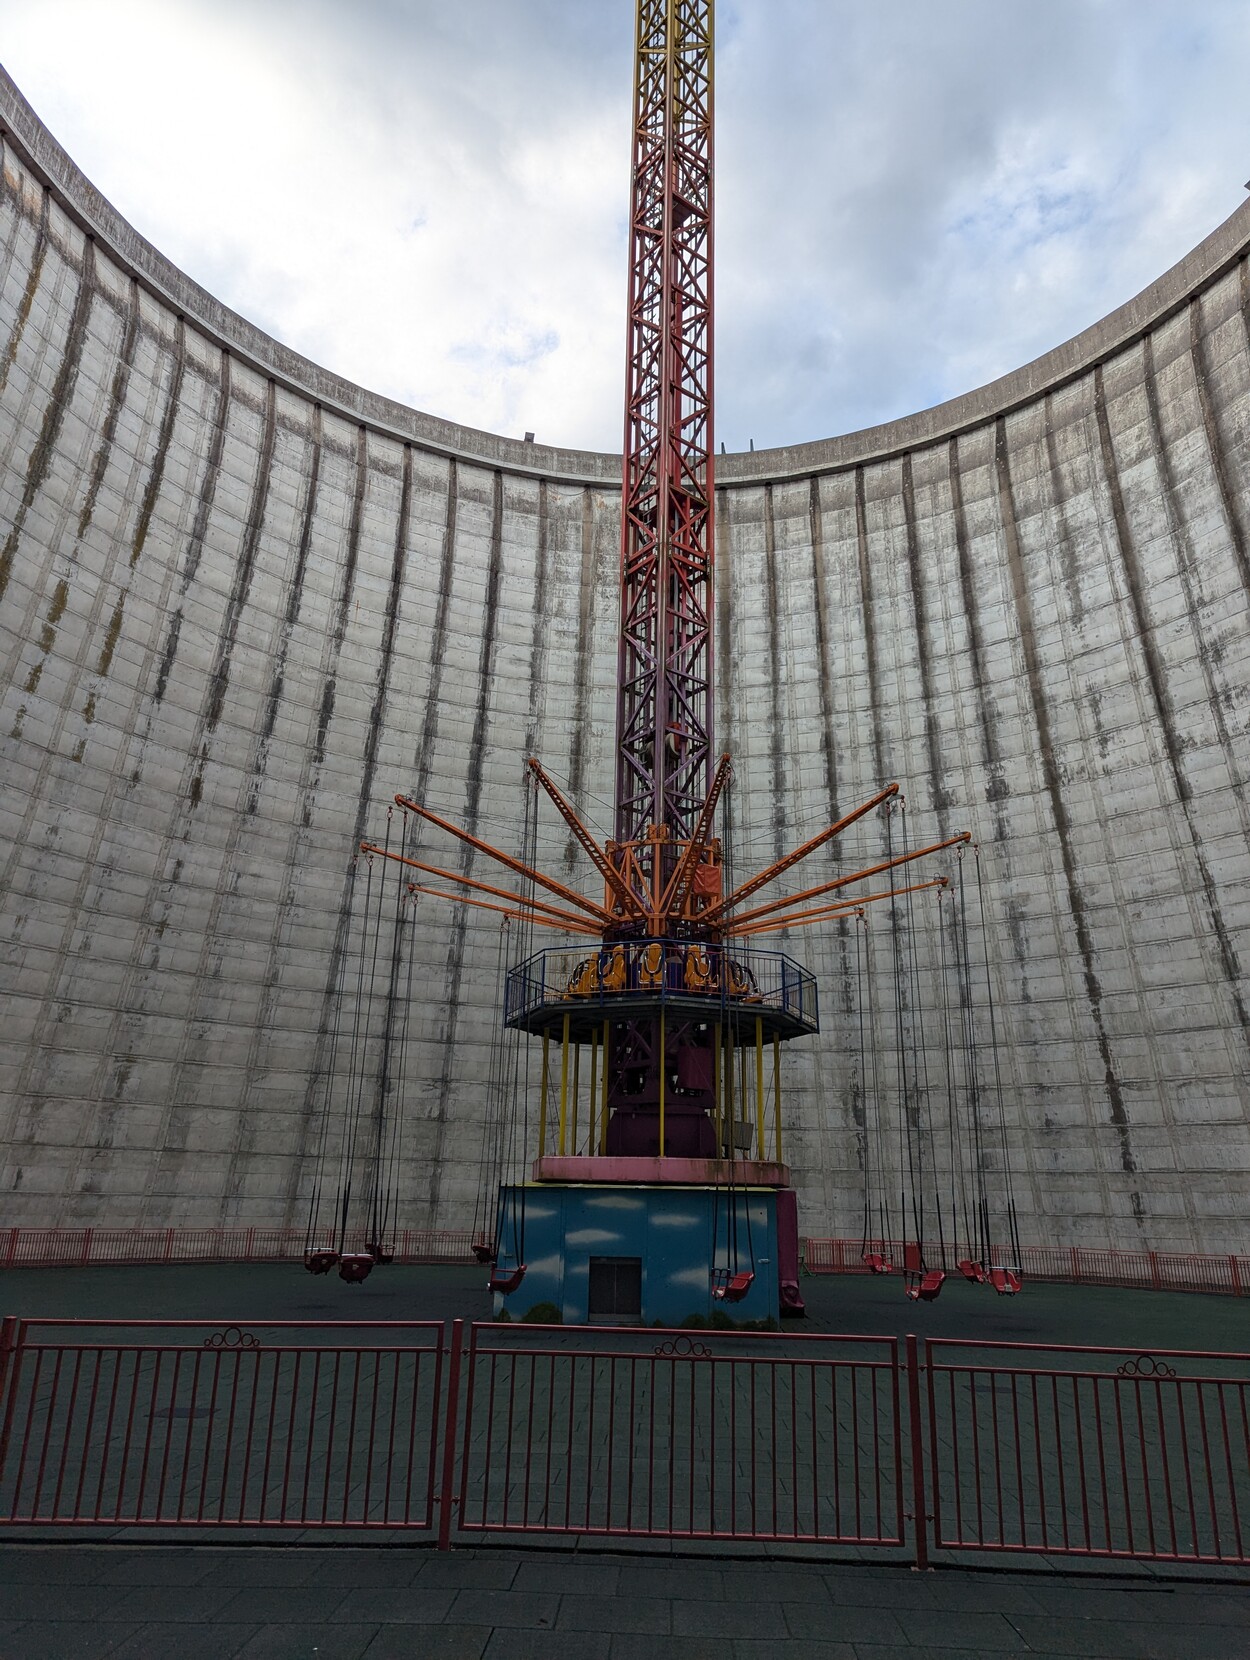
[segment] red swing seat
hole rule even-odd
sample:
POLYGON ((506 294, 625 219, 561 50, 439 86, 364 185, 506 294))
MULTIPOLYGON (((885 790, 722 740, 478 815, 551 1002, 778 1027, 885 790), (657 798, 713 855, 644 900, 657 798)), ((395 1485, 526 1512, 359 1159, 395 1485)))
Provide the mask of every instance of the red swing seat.
POLYGON ((984 1283, 987 1276, 982 1264, 971 1259, 961 1259, 957 1265, 960 1272, 967 1281, 975 1284, 984 1283))
POLYGON ((496 1269, 492 1273, 488 1281, 488 1289, 502 1294, 510 1293, 518 1288, 526 1272, 526 1266, 522 1264, 509 1272, 501 1273, 496 1269))
POLYGON ((495 1256, 495 1250, 493 1244, 488 1242, 476 1242, 471 1247, 472 1252, 478 1264, 494 1264, 495 1256))
POLYGON ((373 1254, 366 1252, 345 1254, 339 1259, 338 1268, 339 1275, 346 1283, 355 1284, 363 1282, 371 1272, 375 1264, 373 1254))
POLYGON ((743 1299, 753 1283, 755 1275, 752 1271, 743 1271, 728 1276, 719 1284, 713 1288, 712 1295, 715 1300, 735 1303, 743 1299))
POLYGON ((394 1262, 394 1250, 388 1250, 378 1242, 370 1242, 366 1248, 376 1264, 386 1265, 394 1262))
POLYGON ((879 1253, 866 1253, 862 1260, 872 1274, 888 1274, 893 1271, 893 1267, 889 1260, 879 1253))
POLYGON ((306 1253, 304 1260, 304 1266, 307 1271, 316 1275, 323 1275, 329 1273, 339 1261, 339 1254, 335 1251, 326 1249, 306 1253))
POLYGON ((919 1279, 907 1286, 906 1294, 909 1299, 914 1301, 919 1300, 929 1302, 937 1299, 945 1280, 945 1273, 940 1270, 927 1270, 920 1275, 919 1279))
POLYGON ((990 1282, 997 1293, 1001 1295, 1013 1295, 1020 1292, 1022 1283, 1021 1276, 1018 1270, 1004 1267, 991 1267, 989 1276, 990 1282))

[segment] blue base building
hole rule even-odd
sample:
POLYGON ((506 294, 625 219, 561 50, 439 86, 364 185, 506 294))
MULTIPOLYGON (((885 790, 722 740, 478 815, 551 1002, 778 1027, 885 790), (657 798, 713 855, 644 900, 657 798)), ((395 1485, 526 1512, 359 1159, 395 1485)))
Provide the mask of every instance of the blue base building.
POLYGON ((523 1261, 526 1272, 512 1290, 494 1292, 494 1316, 523 1320, 545 1304, 557 1310, 563 1323, 679 1326, 695 1317, 710 1323, 716 1313, 738 1324, 779 1321, 778 1191, 772 1188, 666 1184, 645 1186, 598 1181, 581 1184, 527 1183, 501 1186, 496 1281, 506 1282, 523 1261), (715 1289, 728 1285, 734 1274, 754 1273, 747 1289, 735 1300, 717 1299, 715 1289))

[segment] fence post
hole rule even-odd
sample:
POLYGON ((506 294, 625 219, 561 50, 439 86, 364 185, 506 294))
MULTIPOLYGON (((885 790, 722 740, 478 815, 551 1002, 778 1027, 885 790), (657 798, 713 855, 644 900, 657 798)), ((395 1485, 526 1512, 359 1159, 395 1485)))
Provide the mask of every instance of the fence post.
POLYGON ((1229 1258, 1231 1289, 1234 1295, 1240 1296, 1242 1292, 1240 1269, 1237 1256, 1233 1253, 1229 1258))
POLYGON ((1150 1250, 1148 1255, 1152 1289, 1157 1290, 1163 1289, 1158 1262, 1157 1252, 1150 1250))
POLYGON ((21 1337, 21 1322, 17 1316, 5 1316, 0 1324, 0 1471, 5 1464, 10 1436, 13 1404, 11 1396, 15 1393, 10 1384, 15 1382, 16 1373, 15 1352, 19 1350, 21 1337))
POLYGON ((437 1547, 441 1551, 450 1550, 450 1540, 455 1472, 459 1393, 464 1320, 456 1319, 453 1323, 444 1425, 443 1459, 439 1503, 440 1508, 437 1547))
POLYGON ((16 1260, 21 1231, 19 1227, 14 1227, 9 1230, 9 1239, 6 1256, 5 1267, 10 1269, 16 1260))
POLYGON ((84 1229, 80 1265, 85 1266, 90 1260, 94 1230, 90 1228, 84 1229))
POLYGON ((927 1503, 921 1414, 918 1344, 914 1334, 907 1334, 906 1339, 906 1360, 912 1477, 915 1554, 914 1569, 918 1571, 928 1570, 930 1566, 928 1551, 927 1503))

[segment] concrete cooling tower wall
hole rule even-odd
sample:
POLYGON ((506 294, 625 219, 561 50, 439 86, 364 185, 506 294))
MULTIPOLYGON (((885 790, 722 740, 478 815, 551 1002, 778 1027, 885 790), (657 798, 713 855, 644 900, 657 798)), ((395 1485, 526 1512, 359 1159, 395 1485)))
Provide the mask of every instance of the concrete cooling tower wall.
MULTIPOLYGON (((612 791, 619 460, 519 443, 422 416, 333 377, 236 318, 160 257, 95 193, 5 79, 0 227, 0 813, 2 1224, 242 1225, 302 1220, 325 1085, 334 989, 348 949, 351 850, 364 832, 380 833, 394 791, 410 789, 488 838, 517 845, 523 756, 537 752, 604 830, 612 791)), ((836 440, 718 461, 718 742, 735 754, 738 851, 762 861, 896 777, 916 834, 974 830, 991 880, 1003 1079, 1023 1236, 1033 1240, 1220 1252, 1245 1247, 1249 1177, 1250 563, 1250 208, 1244 208, 1142 296, 1066 346, 986 389, 901 422, 836 440)), ((496 927, 428 902, 420 910, 407 1084, 403 1225, 468 1225, 477 1187, 498 938, 496 927)), ((845 934, 789 943, 822 976, 822 1035, 790 1058, 790 1144, 806 1232, 857 1233, 862 1199, 845 934)), ((545 829, 542 854, 572 881, 578 868, 563 835, 545 829)))

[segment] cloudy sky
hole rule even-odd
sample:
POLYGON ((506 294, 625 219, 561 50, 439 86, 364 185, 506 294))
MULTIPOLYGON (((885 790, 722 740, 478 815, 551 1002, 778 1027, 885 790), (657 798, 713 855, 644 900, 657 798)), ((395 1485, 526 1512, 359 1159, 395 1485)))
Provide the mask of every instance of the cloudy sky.
MULTIPOLYGON (((620 443, 633 0, 0 0, 0 56, 19 86, 81 167, 146 237, 225 302, 309 357, 408 404, 479 427, 578 447, 616 449, 620 443)), ((717 433, 732 451, 831 435, 912 411, 978 385, 1062 341, 1144 287, 1240 204, 1250 167, 1250 4, 1233 0, 719 0, 717 69, 717 433)))

